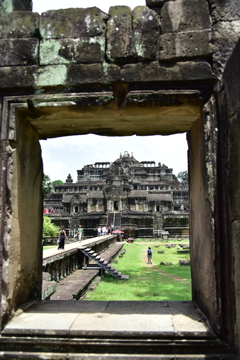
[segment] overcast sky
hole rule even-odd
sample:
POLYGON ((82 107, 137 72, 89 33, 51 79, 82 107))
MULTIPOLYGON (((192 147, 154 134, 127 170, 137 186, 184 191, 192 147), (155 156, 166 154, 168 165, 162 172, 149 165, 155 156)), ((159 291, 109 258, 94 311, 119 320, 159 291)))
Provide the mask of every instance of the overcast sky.
MULTIPOLYGON (((169 136, 163 136, 139 137, 135 136, 129 137, 120 137, 108 138, 90 134, 45 140, 40 142, 41 143, 44 166, 44 173, 50 176, 51 180, 60 180, 65 181, 69 172, 75 182, 77 178, 77 174, 76 170, 80 169, 86 164, 91 164, 101 161, 113 161, 126 151, 133 154, 136 159, 140 161, 150 161, 161 162, 171 168, 176 175, 181 171, 187 170, 187 147, 186 134, 180 134, 169 136)), ((45 11, 63 8, 80 7, 84 8, 89 7, 96 6, 107 13, 110 6, 119 5, 126 5, 131 7, 132 9, 137 6, 146 4, 145 0, 106 0, 102 1, 90 0, 85 1, 81 0, 33 0, 33 11, 40 13, 45 11)))

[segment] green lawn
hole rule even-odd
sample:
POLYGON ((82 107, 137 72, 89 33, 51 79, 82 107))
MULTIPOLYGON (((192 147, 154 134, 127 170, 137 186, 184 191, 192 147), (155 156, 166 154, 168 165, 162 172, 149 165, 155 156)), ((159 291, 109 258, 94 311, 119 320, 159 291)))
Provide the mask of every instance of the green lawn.
POLYGON ((55 248, 58 246, 56 245, 46 245, 48 246, 43 246, 43 250, 52 249, 50 248, 55 248))
POLYGON ((141 244, 141 242, 130 244, 125 244, 126 254, 121 258, 117 257, 118 263, 112 265, 125 275, 129 275, 129 280, 121 280, 115 279, 107 274, 99 284, 95 291, 86 293, 85 300, 137 300, 141 301, 148 300, 156 300, 160 301, 167 300, 191 300, 191 278, 189 266, 178 266, 178 260, 189 258, 189 254, 179 255, 176 248, 167 249, 164 244, 157 242, 160 246, 155 248, 156 243, 149 242, 149 244, 141 244), (146 264, 146 251, 148 246, 151 246, 153 253, 153 266, 146 264), (172 266, 159 265, 160 261, 167 262, 172 262, 172 266), (157 254, 158 250, 164 250, 165 254, 157 254))

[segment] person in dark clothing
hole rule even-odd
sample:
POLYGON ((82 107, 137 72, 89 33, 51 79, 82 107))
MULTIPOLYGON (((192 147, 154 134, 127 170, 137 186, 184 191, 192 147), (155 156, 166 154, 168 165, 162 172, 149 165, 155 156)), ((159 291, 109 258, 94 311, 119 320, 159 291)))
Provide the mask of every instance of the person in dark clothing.
POLYGON ((147 252, 147 256, 148 264, 152 264, 152 252, 151 247, 148 247, 147 252))
POLYGON ((65 242, 65 238, 67 238, 66 232, 65 231, 63 226, 59 233, 59 243, 58 250, 60 249, 64 249, 65 242))

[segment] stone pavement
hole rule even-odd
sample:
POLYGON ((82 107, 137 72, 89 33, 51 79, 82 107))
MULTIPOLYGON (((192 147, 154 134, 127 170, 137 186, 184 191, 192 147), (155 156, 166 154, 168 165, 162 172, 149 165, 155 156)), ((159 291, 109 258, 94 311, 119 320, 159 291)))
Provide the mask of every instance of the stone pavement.
POLYGON ((155 301, 142 302, 132 301, 50 301, 46 300, 38 304, 34 305, 24 312, 15 317, 8 323, 3 332, 4 335, 34 335, 85 336, 116 336, 121 333, 128 337, 157 335, 162 337, 169 336, 177 336, 184 339, 194 333, 195 336, 206 338, 214 338, 215 336, 205 323, 193 302, 169 302, 165 301, 161 302, 155 301))
POLYGON ((68 251, 91 245, 93 245, 96 243, 102 242, 102 241, 113 237, 113 235, 109 235, 105 236, 99 236, 94 238, 86 239, 82 240, 81 242, 77 241, 70 244, 65 244, 65 249, 59 249, 58 251, 58 247, 56 244, 56 247, 45 250, 43 250, 43 260, 48 259, 48 258, 53 256, 58 255, 61 253, 68 252, 68 251))

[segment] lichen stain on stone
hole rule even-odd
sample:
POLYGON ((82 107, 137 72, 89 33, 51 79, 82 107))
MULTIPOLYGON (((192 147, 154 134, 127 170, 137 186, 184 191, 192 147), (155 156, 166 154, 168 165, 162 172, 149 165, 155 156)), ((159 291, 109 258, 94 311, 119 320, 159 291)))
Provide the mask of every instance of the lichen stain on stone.
POLYGON ((3 4, 0 8, 1 11, 1 7, 2 7, 3 14, 4 12, 8 13, 13 12, 13 1, 4 1, 3 4))
POLYGON ((144 57, 144 50, 145 46, 143 47, 141 43, 142 41, 142 35, 139 31, 135 31, 134 33, 135 45, 135 49, 138 57, 144 57))
POLYGON ((91 20, 89 13, 85 18, 86 28, 87 28, 87 32, 89 32, 90 28, 91 20))
POLYGON ((53 66, 45 67, 40 69, 34 74, 35 86, 46 86, 61 85, 65 83, 66 83, 67 77, 67 69, 65 65, 56 65, 58 66, 53 66))
POLYGON ((47 40, 41 43, 40 48, 40 65, 57 64, 55 63, 62 64, 68 64, 71 62, 70 61, 66 59, 59 54, 60 50, 63 48, 61 43, 57 40, 51 39, 52 40, 47 40))
POLYGON ((111 55, 112 46, 109 44, 108 46, 108 50, 106 51, 106 55, 109 61, 114 62, 115 62, 115 60, 111 55))

